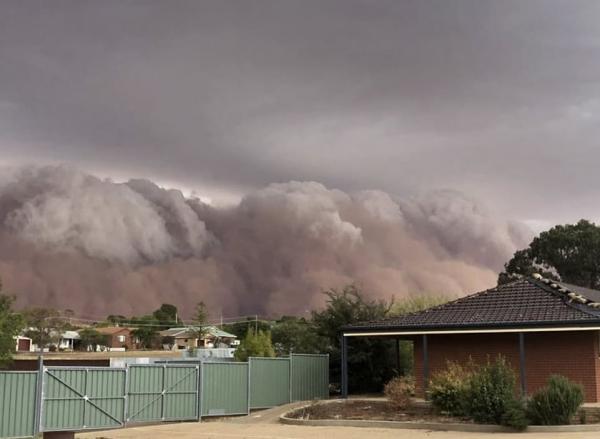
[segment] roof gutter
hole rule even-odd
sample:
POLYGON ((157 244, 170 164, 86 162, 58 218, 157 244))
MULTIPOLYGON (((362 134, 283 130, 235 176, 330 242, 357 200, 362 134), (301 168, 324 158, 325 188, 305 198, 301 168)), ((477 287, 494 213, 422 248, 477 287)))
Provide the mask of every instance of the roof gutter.
POLYGON ((406 336, 411 335, 448 334, 473 334, 496 333, 545 332, 587 331, 591 331, 600 330, 600 326, 573 326, 551 327, 502 328, 488 329, 463 329, 415 330, 389 330, 353 332, 343 331, 343 336, 349 337, 393 336, 402 335, 406 336))

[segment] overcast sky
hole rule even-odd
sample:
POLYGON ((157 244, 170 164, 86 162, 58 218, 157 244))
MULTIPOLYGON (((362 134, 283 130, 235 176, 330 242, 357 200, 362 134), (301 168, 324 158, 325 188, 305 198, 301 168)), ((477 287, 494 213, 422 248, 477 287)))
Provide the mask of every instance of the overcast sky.
POLYGON ((195 191, 218 202, 230 202, 252 189, 287 180, 315 180, 342 190, 380 189, 403 197, 438 188, 456 189, 480 199, 503 214, 536 225, 587 218, 599 219, 600 109, 600 1, 368 0, 227 1, 173 0, 107 1, 9 0, 0 3, 0 163, 67 162, 97 174, 118 179, 141 177, 195 191))

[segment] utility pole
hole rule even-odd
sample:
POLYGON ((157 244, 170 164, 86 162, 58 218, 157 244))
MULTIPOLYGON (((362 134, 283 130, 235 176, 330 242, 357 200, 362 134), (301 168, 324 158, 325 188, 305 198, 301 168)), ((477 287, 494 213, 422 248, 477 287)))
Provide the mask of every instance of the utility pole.
POLYGON ((258 334, 258 317, 259 316, 255 315, 255 334, 258 334))

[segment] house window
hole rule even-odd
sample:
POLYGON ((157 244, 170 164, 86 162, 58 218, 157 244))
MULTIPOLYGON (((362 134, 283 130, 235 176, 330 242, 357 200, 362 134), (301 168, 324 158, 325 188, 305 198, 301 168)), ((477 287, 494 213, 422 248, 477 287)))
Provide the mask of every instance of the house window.
POLYGON ((118 336, 117 337, 119 343, 124 343, 126 339, 125 335, 120 335, 118 336))

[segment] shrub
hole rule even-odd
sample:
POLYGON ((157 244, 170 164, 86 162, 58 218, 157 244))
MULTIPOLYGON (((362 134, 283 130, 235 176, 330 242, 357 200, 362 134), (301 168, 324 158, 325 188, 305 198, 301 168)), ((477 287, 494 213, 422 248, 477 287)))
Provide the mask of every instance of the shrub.
POLYGON ((472 375, 467 387, 465 402, 466 414, 478 423, 488 423, 505 425, 518 417, 516 412, 520 410, 524 412, 523 406, 515 401, 515 375, 512 369, 503 357, 498 357, 494 363, 489 362, 472 375))
POLYGON ((511 427, 517 430, 523 430, 528 427, 529 421, 524 402, 519 399, 514 398, 506 402, 504 413, 502 415, 501 424, 506 426, 511 427))
POLYGON ((384 390, 385 395, 393 406, 399 409, 404 409, 409 405, 411 396, 414 395, 415 386, 413 377, 408 376, 396 377, 391 380, 385 385, 384 390))
POLYGON ((443 413, 453 416, 465 416, 464 404, 468 383, 473 372, 472 366, 464 367, 457 363, 452 362, 448 362, 446 370, 434 374, 430 382, 429 389, 429 396, 432 404, 435 409, 443 413))
POLYGON ((570 381, 566 377, 558 375, 554 375, 549 378, 547 385, 532 396, 527 406, 527 413, 532 423, 540 425, 560 425, 569 424, 571 420, 584 400, 583 390, 581 386, 570 381))

